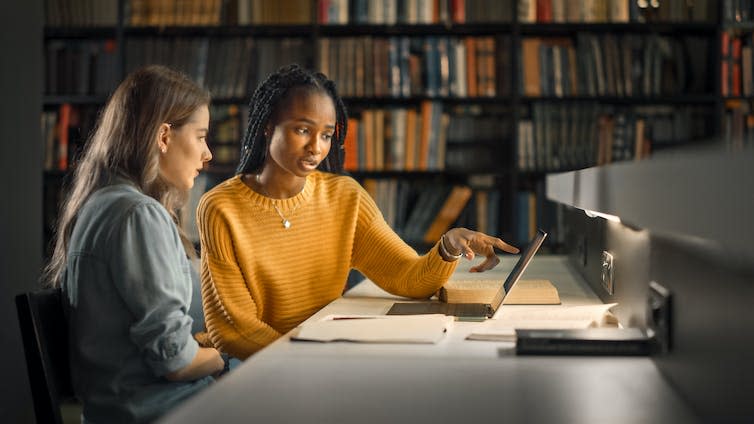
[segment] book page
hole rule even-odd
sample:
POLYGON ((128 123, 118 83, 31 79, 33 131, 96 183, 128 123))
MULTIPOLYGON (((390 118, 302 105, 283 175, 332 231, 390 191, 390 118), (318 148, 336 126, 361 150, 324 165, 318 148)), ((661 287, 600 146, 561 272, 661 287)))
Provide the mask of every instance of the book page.
POLYGON ((497 290, 503 284, 503 280, 450 280, 443 285, 448 289, 463 290, 478 290, 482 289, 491 290, 497 290))
POLYGON ((389 316, 383 315, 330 315, 318 321, 302 324, 297 334, 292 335, 292 340, 305 340, 325 342, 340 341, 375 343, 438 343, 452 325, 454 320, 452 316, 438 314, 434 315, 389 316))
POLYGON ((515 341, 515 329, 583 329, 593 327, 601 327, 617 325, 617 321, 608 310, 618 303, 604 304, 566 307, 512 308, 501 308, 493 319, 488 320, 478 326, 467 338, 468 340, 515 341))
MULTIPOLYGON (((506 294, 502 288, 503 280, 481 280, 449 280, 439 291, 438 298, 442 301, 454 303, 489 303, 495 305, 499 304, 501 296, 506 294)), ((560 298, 556 287, 548 280, 520 280, 511 290, 503 303, 507 304, 561 304, 560 298)))

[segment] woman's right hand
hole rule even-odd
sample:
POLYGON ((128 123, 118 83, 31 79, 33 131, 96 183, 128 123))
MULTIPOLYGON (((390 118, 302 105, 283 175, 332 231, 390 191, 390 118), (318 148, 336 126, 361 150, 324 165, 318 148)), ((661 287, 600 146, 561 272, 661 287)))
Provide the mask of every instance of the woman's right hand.
POLYGON ((443 235, 444 239, 444 245, 449 255, 454 256, 460 254, 472 261, 476 254, 483 255, 486 257, 485 261, 471 268, 469 272, 483 272, 494 268, 500 261, 494 249, 497 248, 506 252, 514 254, 519 253, 519 249, 506 243, 502 239, 484 234, 480 232, 458 227, 450 230, 443 235))

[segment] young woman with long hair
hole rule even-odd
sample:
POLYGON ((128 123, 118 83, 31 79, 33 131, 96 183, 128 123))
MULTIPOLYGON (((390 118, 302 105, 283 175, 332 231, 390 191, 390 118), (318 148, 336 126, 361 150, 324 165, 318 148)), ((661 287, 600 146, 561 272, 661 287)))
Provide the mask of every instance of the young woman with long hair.
POLYGON ((176 210, 182 205, 200 170, 211 157, 206 141, 209 124, 209 94, 184 75, 161 66, 149 66, 133 72, 119 85, 106 105, 74 171, 70 192, 62 207, 53 256, 45 272, 45 279, 51 285, 61 287, 68 321, 72 379, 75 392, 83 403, 83 418, 87 423, 149 422, 210 383, 213 375, 222 371, 225 363, 217 349, 200 347, 191 334, 192 320, 188 313, 192 292, 189 257, 196 255, 177 225, 176 210))

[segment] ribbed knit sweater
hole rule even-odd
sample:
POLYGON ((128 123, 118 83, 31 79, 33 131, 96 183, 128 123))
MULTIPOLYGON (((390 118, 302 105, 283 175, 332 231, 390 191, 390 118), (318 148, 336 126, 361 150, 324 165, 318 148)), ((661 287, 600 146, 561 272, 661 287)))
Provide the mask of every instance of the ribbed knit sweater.
POLYGON ((292 198, 280 200, 271 199, 252 190, 236 176, 218 185, 203 196, 197 209, 197 220, 201 238, 202 293, 206 324, 211 342, 220 350, 243 359, 274 341, 342 294, 350 268, 355 268, 389 293, 414 298, 426 298, 435 293, 455 270, 456 262, 446 262, 439 256, 437 243, 426 255, 420 256, 389 227, 369 194, 353 178, 318 172, 308 175, 303 191, 292 198), (292 225, 285 229, 273 203, 292 225))

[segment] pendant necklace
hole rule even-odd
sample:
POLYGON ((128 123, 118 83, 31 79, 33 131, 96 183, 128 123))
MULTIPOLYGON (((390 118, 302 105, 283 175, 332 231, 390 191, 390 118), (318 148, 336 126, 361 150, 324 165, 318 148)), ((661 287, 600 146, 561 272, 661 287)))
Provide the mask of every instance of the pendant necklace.
MULTIPOLYGON (((275 201, 266 191, 263 187, 260 179, 260 175, 256 173, 255 179, 260 190, 266 197, 270 198, 272 205, 274 209, 281 219, 284 229, 287 229, 291 227, 291 222, 283 215, 281 211, 278 207, 275 201)), ((297 209, 300 203, 293 207, 289 214, 291 214, 297 209)), ((302 190, 299 193, 304 190, 302 186, 302 190)))

